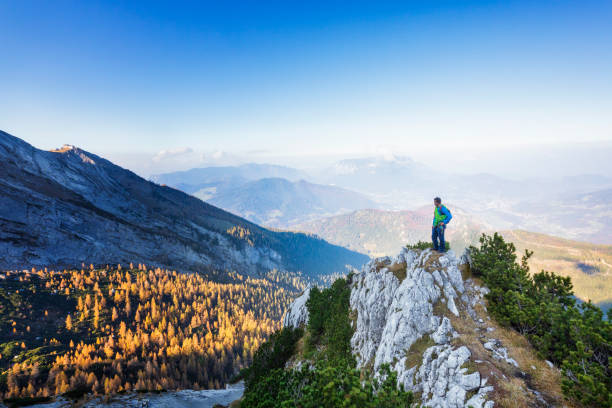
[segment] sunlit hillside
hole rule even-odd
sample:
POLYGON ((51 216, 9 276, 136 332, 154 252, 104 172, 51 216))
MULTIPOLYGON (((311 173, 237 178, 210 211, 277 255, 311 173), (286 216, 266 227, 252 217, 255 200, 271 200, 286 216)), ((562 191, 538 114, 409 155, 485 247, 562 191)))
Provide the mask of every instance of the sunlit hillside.
POLYGON ((287 305, 308 284, 303 277, 273 271, 260 280, 236 274, 220 277, 225 283, 214 282, 196 274, 182 274, 160 269, 152 270, 139 266, 61 271, 38 270, 1 273, 0 279, 0 398, 44 398, 53 395, 77 396, 89 392, 96 394, 112 394, 124 391, 141 390, 220 388, 242 367, 249 363, 254 352, 270 333, 279 328, 279 321, 287 305))
POLYGON ((535 253, 529 262, 533 273, 543 269, 556 272, 562 276, 571 276, 575 294, 581 299, 590 300, 606 310, 612 305, 612 245, 596 245, 589 243, 568 240, 548 235, 519 230, 502 232, 505 239, 514 243, 521 253, 527 248, 535 253))

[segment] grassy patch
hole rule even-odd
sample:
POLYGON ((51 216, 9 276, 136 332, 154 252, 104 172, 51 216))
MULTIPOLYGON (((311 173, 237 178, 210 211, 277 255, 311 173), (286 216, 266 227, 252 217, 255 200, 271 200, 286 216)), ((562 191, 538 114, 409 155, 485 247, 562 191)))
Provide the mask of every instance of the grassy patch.
POLYGON ((400 263, 398 263, 388 266, 388 270, 393 273, 396 278, 401 282, 406 278, 407 274, 407 264, 404 262, 400 263))
MULTIPOLYGON (((405 248, 417 250, 433 249, 433 243, 431 242, 418 241, 417 243, 413 244, 407 244, 405 248)), ((450 250, 450 243, 447 241, 445 241, 445 247, 447 251, 450 250)))
POLYGON ((467 370, 467 374, 470 374, 475 372, 479 372, 478 366, 472 359, 468 359, 461 367, 462 368, 466 368, 467 370))
POLYGON ((434 346, 436 342, 434 342, 429 335, 425 335, 415 342, 414 342, 406 353, 405 368, 419 367, 422 362, 424 352, 430 347, 434 346))

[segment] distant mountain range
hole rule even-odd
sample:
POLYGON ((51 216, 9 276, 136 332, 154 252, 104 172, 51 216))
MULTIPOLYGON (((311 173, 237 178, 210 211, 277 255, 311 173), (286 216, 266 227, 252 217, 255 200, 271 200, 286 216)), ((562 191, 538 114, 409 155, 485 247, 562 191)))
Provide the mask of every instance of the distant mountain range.
POLYGON ((167 185, 181 190, 204 200, 208 199, 227 190, 231 190, 250 181, 268 178, 284 178, 291 181, 295 181, 307 177, 303 172, 289 167, 266 164, 250 163, 238 166, 218 166, 199 168, 150 176, 150 180, 162 185, 167 185))
POLYGON ((279 228, 285 228, 304 222, 332 215, 340 214, 364 208, 377 208, 379 205, 365 195, 346 189, 330 185, 313 184, 300 178, 306 175, 298 170, 280 166, 256 164, 249 164, 235 167, 211 167, 154 176, 150 179, 158 183, 166 184, 184 191, 210 203, 258 224, 279 228))
MULTIPOLYGON (((355 210, 375 208, 387 210, 414 210, 431 203, 433 197, 440 196, 447 202, 451 202, 463 209, 480 223, 488 225, 495 229, 522 229, 596 243, 612 244, 612 178, 601 175, 587 174, 568 177, 540 176, 522 180, 509 179, 490 174, 458 174, 456 169, 445 167, 443 156, 435 169, 406 157, 393 155, 389 156, 342 160, 322 170, 305 172, 287 167, 257 164, 233 167, 214 167, 153 177, 156 181, 173 186, 254 221, 285 228, 328 215, 337 215, 355 210), (247 183, 258 181, 264 178, 283 178, 294 183, 302 179, 321 185, 345 189, 360 193, 362 198, 350 206, 330 199, 334 204, 330 206, 316 204, 334 190, 325 191, 319 186, 319 193, 305 198, 303 188, 285 183, 285 189, 278 188, 281 183, 255 183, 243 196, 237 192, 247 183), (267 191, 281 192, 279 201, 267 191), (257 205, 252 205, 253 195, 257 197, 257 205), (365 197, 375 204, 364 203, 365 197), (295 211, 289 211, 287 207, 294 207, 295 211)), ((340 192, 336 190, 335 196, 340 197, 340 192)))
POLYGON ((302 180, 295 182, 280 178, 265 178, 243 184, 213 196, 208 202, 256 223, 268 226, 279 227, 285 227, 327 216, 344 213, 363 208, 376 208, 377 204, 364 195, 338 187, 314 184, 302 180))
POLYGON ((55 267, 80 265, 82 261, 96 264, 138 262, 186 271, 229 270, 250 273, 278 269, 303 272, 310 275, 342 271, 347 264, 360 266, 368 257, 305 234, 270 231, 173 188, 158 185, 93 154, 71 146, 53 151, 42 151, 4 132, 0 132, 0 269, 25 268, 32 265, 55 267))

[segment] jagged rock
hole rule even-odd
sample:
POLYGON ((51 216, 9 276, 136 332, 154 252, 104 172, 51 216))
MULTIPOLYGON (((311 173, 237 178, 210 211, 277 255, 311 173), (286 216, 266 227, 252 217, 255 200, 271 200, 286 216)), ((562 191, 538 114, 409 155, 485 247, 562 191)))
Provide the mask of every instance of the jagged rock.
POLYGON ((443 317, 442 322, 436 330, 430 337, 438 344, 444 344, 448 343, 451 339, 457 335, 453 329, 450 321, 447 317, 443 317))
POLYGON ((465 248, 462 254, 459 259, 459 262, 457 262, 461 265, 466 264, 470 266, 471 267, 473 266, 472 259, 470 253, 469 248, 465 248))
POLYGON ((310 286, 297 298, 294 301, 290 306, 283 318, 283 327, 292 327, 296 328, 307 325, 308 320, 308 310, 306 304, 310 294, 310 286))
POLYGON ((493 357, 499 360, 502 360, 518 368, 519 366, 517 362, 513 359, 509 357, 508 352, 506 348, 502 346, 500 341, 496 339, 488 339, 490 340, 483 344, 484 348, 492 352, 493 357))
POLYGON ((398 384, 416 392, 421 392, 422 405, 432 407, 467 407, 466 398, 468 392, 475 392, 468 402, 481 407, 487 406, 486 394, 493 388, 481 386, 481 378, 478 371, 470 373, 465 365, 471 358, 471 351, 466 346, 456 347, 449 343, 456 334, 446 313, 459 316, 457 302, 470 304, 475 300, 466 294, 457 259, 452 252, 440 256, 429 250, 420 252, 405 249, 395 258, 384 257, 371 261, 353 278, 350 305, 357 316, 354 334, 350 342, 359 368, 372 367, 376 372, 382 364, 389 363, 398 375, 398 384), (419 364, 407 358, 415 353, 422 353, 419 364))

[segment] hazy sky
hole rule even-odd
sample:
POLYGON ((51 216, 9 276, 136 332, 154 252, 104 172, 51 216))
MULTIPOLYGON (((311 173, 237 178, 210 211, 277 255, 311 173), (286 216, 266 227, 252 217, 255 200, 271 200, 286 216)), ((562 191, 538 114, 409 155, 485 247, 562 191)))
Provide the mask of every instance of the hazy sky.
POLYGON ((227 154, 247 157, 363 154, 383 152, 423 155, 443 145, 447 150, 493 149, 498 151, 513 147, 612 141, 612 1, 454 1, 388 2, 379 1, 189 2, 47 1, 7 0, 0 2, 0 90, 0 128, 44 149, 70 143, 109 157, 147 158, 149 165, 170 160, 213 160, 227 154))

